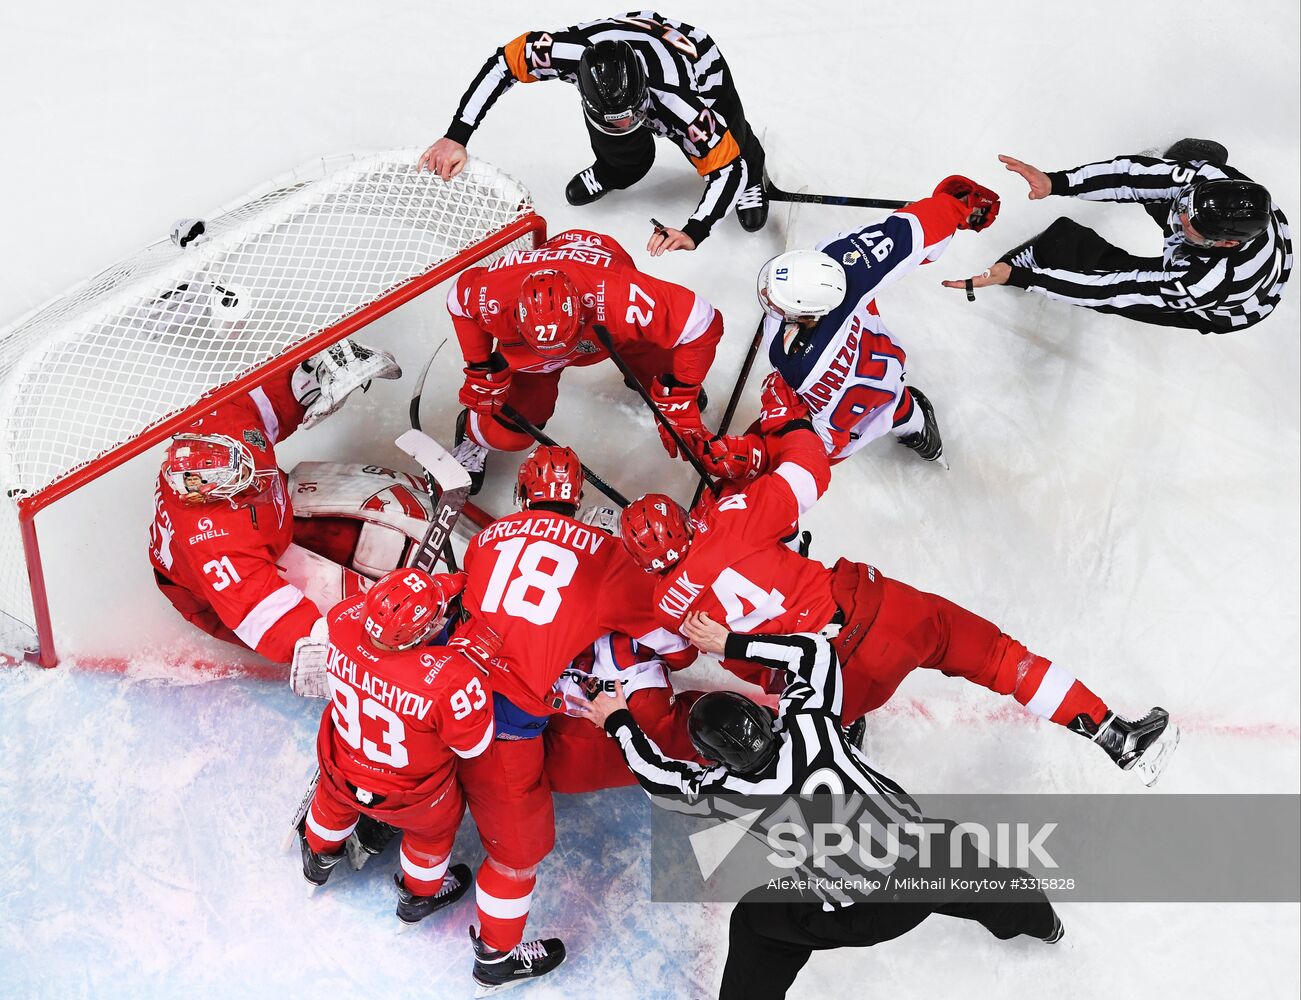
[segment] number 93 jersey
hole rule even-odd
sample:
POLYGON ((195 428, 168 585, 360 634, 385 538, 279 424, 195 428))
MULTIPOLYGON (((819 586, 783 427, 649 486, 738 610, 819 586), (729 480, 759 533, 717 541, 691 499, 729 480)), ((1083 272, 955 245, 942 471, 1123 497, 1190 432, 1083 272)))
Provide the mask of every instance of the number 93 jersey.
POLYGON ((328 616, 327 680, 332 700, 322 717, 317 746, 321 767, 337 781, 380 795, 426 789, 432 794, 453 778, 455 757, 475 758, 489 747, 494 731, 492 692, 484 670, 457 649, 423 645, 400 651, 381 651, 372 645, 363 630, 364 594, 335 605, 328 616))
POLYGON ((466 587, 462 597, 466 608, 501 637, 501 646, 490 666, 494 690, 523 711, 540 717, 560 710, 555 686, 570 662, 606 632, 620 632, 661 653, 670 654, 687 648, 685 639, 658 626, 653 611, 654 578, 637 568, 618 540, 569 516, 542 511, 523 511, 499 519, 472 538, 465 556, 466 587))

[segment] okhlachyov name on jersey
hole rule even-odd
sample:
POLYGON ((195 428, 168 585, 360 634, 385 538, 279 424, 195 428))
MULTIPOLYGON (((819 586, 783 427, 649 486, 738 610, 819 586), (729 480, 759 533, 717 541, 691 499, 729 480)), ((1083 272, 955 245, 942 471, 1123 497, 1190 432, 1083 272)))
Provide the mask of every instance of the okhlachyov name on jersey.
POLYGON ((1294 795, 939 795, 926 797, 924 814, 915 799, 815 793, 804 796, 719 795, 695 799, 657 797, 652 824, 652 899, 658 902, 737 901, 758 890, 771 900, 819 900, 831 907, 865 900, 903 902, 931 901, 957 889, 1008 901, 1036 889, 1055 900, 1181 902, 1202 901, 1301 902, 1301 864, 1295 846, 1301 836, 1301 797, 1294 795))

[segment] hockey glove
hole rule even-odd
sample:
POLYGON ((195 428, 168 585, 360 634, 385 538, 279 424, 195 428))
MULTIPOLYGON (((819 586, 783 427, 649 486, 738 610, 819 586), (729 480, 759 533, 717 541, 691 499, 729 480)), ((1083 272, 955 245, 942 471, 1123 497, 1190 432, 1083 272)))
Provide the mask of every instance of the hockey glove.
POLYGON ((702 464, 710 474, 720 479, 730 481, 754 479, 763 472, 766 462, 766 454, 762 437, 758 434, 747 434, 716 437, 706 442, 698 454, 702 464))
POLYGON ((957 228, 981 231, 993 224, 999 212, 1000 202, 998 194, 970 179, 960 175, 953 175, 942 180, 935 189, 935 194, 946 194, 962 202, 970 210, 968 216, 957 228))
POLYGON ((792 422, 809 419, 809 410, 803 401, 778 372, 774 371, 766 377, 761 387, 760 410, 758 425, 761 433, 767 434, 779 432, 792 422))
POLYGON ((345 338, 304 362, 292 377, 291 382, 295 395, 306 410, 300 427, 309 429, 339 409, 348 395, 359 388, 366 392, 372 379, 396 379, 401 377, 401 368, 391 354, 369 348, 353 340, 345 338))
MULTIPOLYGON (((671 373, 654 378, 650 388, 650 396, 655 406, 684 438, 690 443, 693 438, 703 437, 705 432, 699 407, 700 386, 678 381, 671 373)), ((671 457, 678 457, 679 451, 676 443, 665 427, 657 423, 662 442, 671 457)))
POLYGON ((480 415, 491 416, 499 412, 506 402, 512 379, 512 372, 505 358, 499 352, 494 352, 487 361, 467 364, 463 370, 465 378, 458 397, 460 403, 480 415))

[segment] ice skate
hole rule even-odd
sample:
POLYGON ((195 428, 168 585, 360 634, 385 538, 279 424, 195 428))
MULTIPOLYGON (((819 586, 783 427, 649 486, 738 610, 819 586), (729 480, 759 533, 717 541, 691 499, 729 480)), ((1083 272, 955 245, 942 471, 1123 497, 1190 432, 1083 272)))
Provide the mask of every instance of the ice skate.
POLYGON ((909 386, 906 391, 910 393, 914 402, 922 411, 924 423, 921 430, 898 437, 899 443, 915 452, 925 461, 935 462, 948 471, 949 466, 943 455, 943 445, 933 407, 928 398, 917 388, 909 386))
POLYGON ((458 864, 450 867, 438 892, 429 896, 416 895, 407 889, 400 874, 393 875, 398 892, 397 916, 405 923, 414 924, 435 912, 453 904, 463 897, 472 883, 470 870, 466 865, 458 864))
POLYGON ((486 946, 471 927, 470 934, 475 952, 473 976, 476 985, 475 998, 481 998, 530 982, 552 971, 564 961, 566 954, 563 942, 555 938, 526 941, 507 952, 494 951, 486 946))
POLYGON ((298 824, 298 838, 302 860, 303 874, 306 880, 314 886, 323 886, 328 880, 333 869, 346 855, 342 849, 332 854, 318 853, 312 850, 305 838, 305 820, 298 824))
POLYGON ((1164 770, 1180 739, 1179 730, 1170 720, 1168 711, 1156 706, 1140 720, 1128 721, 1111 712, 1099 726, 1086 716, 1079 716, 1068 726, 1074 731, 1088 737, 1105 751, 1122 770, 1134 770, 1148 786, 1155 784, 1164 770))
POLYGON ((354 870, 360 870, 370 858, 381 854, 401 831, 397 828, 362 814, 359 818, 356 828, 345 843, 345 847, 350 863, 354 870))

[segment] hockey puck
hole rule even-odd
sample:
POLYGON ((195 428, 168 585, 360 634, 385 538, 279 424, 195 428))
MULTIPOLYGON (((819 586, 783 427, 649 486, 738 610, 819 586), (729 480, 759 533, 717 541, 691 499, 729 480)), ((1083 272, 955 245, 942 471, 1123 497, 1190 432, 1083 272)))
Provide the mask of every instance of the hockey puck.
POLYGON ((973 278, 967 278, 964 284, 965 291, 967 300, 973 302, 975 299, 973 283, 973 278))

